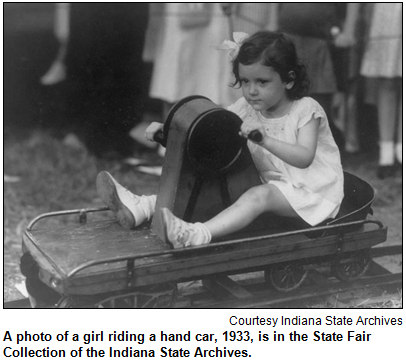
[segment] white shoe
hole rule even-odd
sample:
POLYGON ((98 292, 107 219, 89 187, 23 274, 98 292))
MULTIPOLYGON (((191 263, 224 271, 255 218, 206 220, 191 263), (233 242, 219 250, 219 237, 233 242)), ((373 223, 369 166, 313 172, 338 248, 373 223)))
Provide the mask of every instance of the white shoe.
POLYGON ((201 223, 188 223, 174 216, 170 210, 166 208, 162 208, 160 211, 160 215, 164 228, 165 242, 172 244, 175 249, 184 247, 204 245, 210 243, 211 239, 211 234, 205 225, 201 223))
POLYGON ((103 201, 115 215, 120 225, 127 229, 132 229, 140 225, 152 217, 154 210, 156 198, 155 196, 139 196, 132 193, 123 187, 106 171, 103 171, 98 174, 96 183, 98 194, 103 201))

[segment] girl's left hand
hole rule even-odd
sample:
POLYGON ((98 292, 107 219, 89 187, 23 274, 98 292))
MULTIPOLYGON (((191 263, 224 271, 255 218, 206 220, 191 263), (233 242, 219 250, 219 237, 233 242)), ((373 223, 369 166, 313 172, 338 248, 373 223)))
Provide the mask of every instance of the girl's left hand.
POLYGON ((145 139, 151 142, 155 142, 154 140, 154 136, 157 132, 162 130, 164 126, 162 123, 156 122, 152 122, 147 128, 145 131, 145 139))
POLYGON ((251 132, 256 131, 260 133, 262 137, 261 136, 261 141, 257 142, 251 139, 250 140, 255 143, 260 144, 263 142, 266 136, 266 132, 264 127, 261 123, 257 122, 244 122, 241 126, 241 131, 239 132, 240 136, 241 136, 248 139, 251 132))

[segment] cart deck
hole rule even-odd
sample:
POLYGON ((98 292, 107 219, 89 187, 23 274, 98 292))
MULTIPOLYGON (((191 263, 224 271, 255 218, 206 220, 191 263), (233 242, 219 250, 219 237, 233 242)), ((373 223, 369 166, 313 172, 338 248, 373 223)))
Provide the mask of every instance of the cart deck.
POLYGON ((156 236, 151 233, 148 225, 136 230, 131 231, 121 228, 115 219, 65 227, 59 229, 45 230, 39 229, 27 231, 24 240, 24 245, 40 266, 39 278, 46 284, 63 295, 78 294, 88 295, 118 291, 150 285, 198 279, 220 273, 232 274, 250 270, 264 269, 275 263, 297 262, 304 263, 331 260, 352 251, 367 249, 386 240, 386 229, 381 223, 371 220, 364 220, 341 224, 287 232, 279 232, 275 229, 273 234, 230 240, 194 248, 173 250, 156 236), (326 233, 350 227, 357 227, 356 231, 329 235, 326 233), (316 231, 325 232, 325 236, 312 238, 307 235, 316 231))

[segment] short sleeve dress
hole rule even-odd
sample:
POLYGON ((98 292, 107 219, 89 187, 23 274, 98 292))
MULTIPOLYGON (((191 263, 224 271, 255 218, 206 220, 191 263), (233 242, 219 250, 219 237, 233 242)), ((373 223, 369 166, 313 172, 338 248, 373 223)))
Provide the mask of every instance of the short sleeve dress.
POLYGON ((313 118, 320 119, 320 123, 317 142, 317 147, 314 160, 309 167, 302 169, 289 165, 262 147, 252 142, 247 142, 257 169, 264 183, 273 184, 282 192, 290 204, 300 217, 309 224, 313 226, 337 215, 344 194, 343 189, 343 173, 339 150, 333 139, 326 115, 321 106, 313 99, 308 96, 299 100, 295 100, 288 114, 280 118, 274 119, 268 119, 252 108, 243 97, 227 109, 237 114, 244 121, 255 120, 264 124, 267 135, 279 140, 292 144, 296 143, 299 129, 304 126, 313 118))

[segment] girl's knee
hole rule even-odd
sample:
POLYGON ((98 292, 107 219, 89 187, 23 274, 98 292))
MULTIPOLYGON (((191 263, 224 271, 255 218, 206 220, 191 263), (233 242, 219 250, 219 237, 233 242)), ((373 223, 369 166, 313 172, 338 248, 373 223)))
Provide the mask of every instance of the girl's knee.
POLYGON ((244 202, 248 202, 253 204, 259 206, 266 204, 270 203, 269 202, 272 198, 273 193, 272 186, 268 185, 262 185, 251 188, 244 193, 240 199, 240 200, 244 202))

